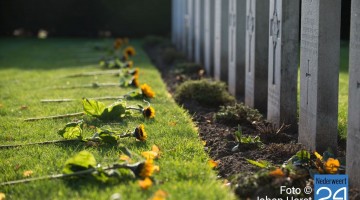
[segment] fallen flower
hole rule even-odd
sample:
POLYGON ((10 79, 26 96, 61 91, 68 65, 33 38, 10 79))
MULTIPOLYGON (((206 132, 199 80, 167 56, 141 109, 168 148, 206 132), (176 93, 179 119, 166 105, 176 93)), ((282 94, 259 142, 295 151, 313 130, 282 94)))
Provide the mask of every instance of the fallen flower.
POLYGON ((132 56, 136 55, 136 52, 134 47, 130 46, 129 46, 125 48, 123 54, 127 56, 132 56))
POLYGON ((137 139, 141 141, 145 141, 147 138, 147 132, 146 134, 144 126, 145 125, 141 124, 137 127, 136 127, 133 133, 133 136, 137 139))
POLYGON ((340 164, 339 160, 333 158, 329 158, 324 164, 324 168, 327 173, 333 174, 337 173, 339 166, 340 168, 340 164))
POLYGON ((145 190, 151 187, 153 183, 152 182, 150 178, 147 177, 143 180, 139 180, 138 183, 140 187, 141 188, 145 190))
POLYGON ((155 117, 155 109, 150 106, 149 106, 145 108, 144 108, 142 112, 145 118, 149 118, 150 119, 155 117))
POLYGON ((144 84, 140 86, 143 96, 150 98, 154 98, 155 97, 155 93, 151 88, 149 85, 145 84, 144 84))

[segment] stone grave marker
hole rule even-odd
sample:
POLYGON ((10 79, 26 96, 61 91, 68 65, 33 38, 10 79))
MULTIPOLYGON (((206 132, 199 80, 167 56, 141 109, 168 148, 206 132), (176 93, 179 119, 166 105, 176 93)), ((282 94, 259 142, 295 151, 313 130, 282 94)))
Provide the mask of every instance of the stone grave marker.
POLYGON ((337 128, 338 120, 338 89, 339 73, 340 41, 341 0, 302 0, 301 28, 300 79, 300 103, 299 136, 299 142, 302 143, 312 150, 322 152, 330 148, 335 152, 337 145, 337 140, 338 132, 337 128))
POLYGON ((204 61, 203 61, 206 73, 209 75, 213 75, 213 70, 214 40, 214 0, 204 0, 204 61))
POLYGON ((201 59, 202 43, 202 37, 203 39, 201 32, 202 34, 202 14, 203 16, 202 10, 203 4, 203 0, 195 0, 194 18, 195 24, 195 48, 194 52, 195 62, 197 63, 201 63, 201 59))
POLYGON ((293 0, 289 1, 285 0, 270 0, 269 19, 269 58, 268 88, 267 119, 275 124, 279 126, 283 123, 291 125, 291 129, 297 132, 297 80, 299 56, 298 46, 299 30, 299 0, 293 0))
POLYGON ((187 0, 187 23, 188 27, 187 32, 187 55, 188 59, 192 61, 193 59, 194 41, 194 19, 193 12, 194 0, 187 0))
POLYGON ((245 64, 246 62, 245 85, 245 104, 251 107, 258 109, 260 112, 265 113, 267 112, 268 77, 268 51, 269 15, 269 0, 247 0, 246 7, 246 38, 245 42, 246 47, 245 64))
POLYGON ((228 80, 228 12, 229 0, 215 0, 215 35, 214 58, 214 76, 215 80, 229 81, 228 80))
POLYGON ((347 143, 346 160, 346 171, 350 178, 349 179, 351 185, 355 188, 360 188, 360 124, 360 1, 356 0, 353 0, 351 6, 351 17, 350 40, 350 44, 349 77, 350 75, 349 82, 348 123, 347 143))
POLYGON ((229 50, 229 68, 228 83, 229 91, 232 95, 242 98, 244 97, 245 81, 245 32, 246 26, 245 28, 246 6, 246 0, 230 0, 229 3, 229 46, 228 44, 229 50))

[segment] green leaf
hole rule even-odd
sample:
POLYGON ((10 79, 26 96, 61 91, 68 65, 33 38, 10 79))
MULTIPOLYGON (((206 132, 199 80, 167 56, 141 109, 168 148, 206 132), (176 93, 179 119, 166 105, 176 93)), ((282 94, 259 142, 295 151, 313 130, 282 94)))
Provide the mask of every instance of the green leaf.
POLYGON ((237 141, 241 142, 242 134, 242 130, 240 125, 238 125, 238 129, 235 133, 235 134, 237 141))
POLYGON ((92 116, 97 117, 99 117, 103 112, 106 106, 105 105, 105 104, 99 101, 94 100, 90 100, 85 98, 82 102, 83 104, 83 108, 85 113, 92 116))
POLYGON ((84 150, 80 152, 73 157, 68 159, 65 163, 65 165, 63 169, 63 173, 66 174, 70 174, 78 171, 82 171, 91 168, 95 168, 96 166, 96 161, 94 156, 89 152, 85 150, 84 150))
POLYGON ((271 164, 269 162, 265 161, 257 161, 249 159, 246 159, 249 163, 255 166, 262 168, 266 168, 270 166, 271 164))
POLYGON ((296 154, 297 158, 301 161, 305 161, 310 160, 311 155, 310 154, 309 152, 305 150, 300 150, 302 151, 298 151, 296 154))
POLYGON ((98 137, 102 139, 101 140, 105 143, 112 144, 117 144, 118 140, 118 137, 114 134, 115 133, 109 130, 105 130, 101 129, 102 130, 98 133, 98 137))
POLYGON ((81 140, 82 138, 82 132, 83 122, 81 119, 80 121, 67 123, 63 129, 58 130, 58 134, 64 138, 65 139, 77 139, 81 140))
POLYGON ((105 108, 104 110, 99 117, 102 120, 119 120, 127 115, 126 102, 120 101, 121 102, 116 102, 113 104, 105 108))

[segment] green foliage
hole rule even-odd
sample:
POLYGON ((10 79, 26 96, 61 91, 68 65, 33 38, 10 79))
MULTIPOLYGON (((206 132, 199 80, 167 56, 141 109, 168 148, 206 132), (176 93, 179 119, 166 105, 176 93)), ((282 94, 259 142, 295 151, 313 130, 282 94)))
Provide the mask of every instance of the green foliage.
POLYGON ((103 142, 109 144, 117 144, 117 143, 119 139, 119 135, 118 135, 114 132, 110 130, 104 129, 98 129, 96 135, 95 133, 95 137, 97 137, 103 142))
POLYGON ((219 111, 216 113, 214 117, 217 122, 233 126, 239 124, 243 126, 253 126, 253 122, 258 122, 263 120, 263 117, 258 110, 250 108, 242 103, 236 103, 235 105, 227 106, 221 106, 219 111))
POLYGON ((99 101, 93 100, 91 100, 84 98, 82 101, 84 112, 89 115, 92 116, 96 117, 100 117, 105 109, 105 107, 106 107, 104 103, 99 101))
POLYGON ((81 140, 82 138, 83 126, 83 122, 81 119, 80 121, 67 123, 64 128, 59 130, 58 133, 61 136, 65 139, 77 139, 81 140))
POLYGON ((222 82, 206 80, 197 80, 187 81, 178 86, 175 93, 174 97, 177 102, 181 104, 192 101, 205 107, 220 107, 218 106, 234 103, 235 101, 234 97, 230 95, 226 88, 226 84, 222 82))
POLYGON ((107 121, 112 120, 119 120, 127 116, 128 115, 130 115, 130 110, 129 112, 126 108, 126 102, 124 101, 119 101, 114 103, 107 107, 105 107, 105 104, 99 101, 93 100, 83 99, 83 104, 84 112, 91 116, 98 118, 101 120, 107 121))
POLYGON ((69 174, 80 171, 85 170, 91 168, 95 168, 97 163, 96 162, 95 157, 89 152, 85 150, 83 150, 74 156, 68 159, 65 163, 65 165, 63 169, 63 173, 65 174, 69 174))
POLYGON ((260 137, 258 136, 252 137, 254 136, 243 136, 242 134, 242 130, 240 126, 238 126, 238 130, 235 133, 236 140, 237 140, 239 144, 232 148, 232 151, 237 151, 239 149, 240 145, 245 144, 254 144, 258 147, 263 147, 264 144, 261 141, 260 137))

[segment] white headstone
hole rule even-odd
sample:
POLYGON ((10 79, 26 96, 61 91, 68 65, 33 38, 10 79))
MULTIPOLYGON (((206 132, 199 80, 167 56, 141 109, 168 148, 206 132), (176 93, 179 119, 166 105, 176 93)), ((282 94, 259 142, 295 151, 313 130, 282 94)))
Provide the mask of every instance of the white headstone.
POLYGON ((208 75, 213 75, 213 71, 214 45, 214 0, 204 0, 204 64, 205 70, 208 75))
POLYGON ((360 188, 360 124, 360 0, 353 0, 351 7, 351 17, 350 40, 350 49, 349 72, 349 86, 348 119, 347 147, 346 154, 346 171, 349 176, 349 181, 353 188, 360 188))
POLYGON ((203 0, 195 0, 195 8, 194 12, 195 24, 195 52, 194 50, 195 62, 197 63, 201 63, 202 59, 202 53, 201 55, 202 47, 202 41, 203 35, 201 35, 203 27, 202 24, 203 15, 202 11, 203 5, 203 0))
POLYGON ((188 27, 187 32, 188 30, 187 45, 187 56, 189 60, 193 60, 194 42, 194 15, 193 11, 194 1, 192 0, 187 0, 187 23, 188 27))
POLYGON ((215 35, 214 58, 214 78, 217 80, 228 81, 228 12, 229 0, 215 0, 215 35))
POLYGON ((338 120, 338 79, 339 73, 340 41, 341 0, 302 0, 301 36, 300 81, 300 108, 299 131, 299 142, 302 143, 312 150, 316 150, 322 152, 330 148, 335 152, 337 145, 337 140, 338 132, 337 128, 338 120))
POLYGON ((245 62, 246 60, 245 87, 245 104, 249 106, 258 109, 261 113, 266 113, 267 111, 268 71, 268 44, 269 22, 268 18, 269 8, 269 0, 247 0, 246 11, 246 55, 245 62))
POLYGON ((229 92, 235 96, 242 98, 244 98, 245 84, 245 33, 246 25, 245 27, 246 9, 246 0, 230 0, 229 3, 229 64, 229 73, 228 78, 229 92))
POLYGON ((177 9, 176 8, 177 0, 172 0, 171 4, 172 6, 172 11, 171 9, 172 17, 171 22, 172 22, 171 26, 172 28, 171 33, 172 33, 171 37, 173 45, 174 44, 176 44, 177 33, 176 30, 176 24, 177 24, 176 22, 177 18, 175 17, 177 17, 176 13, 177 9))
POLYGON ((187 41, 188 27, 188 23, 187 8, 187 1, 181 0, 180 10, 181 22, 181 48, 180 48, 182 52, 186 55, 187 49, 187 41))
POLYGON ((299 58, 299 47, 298 43, 299 33, 299 0, 293 0, 289 1, 285 0, 270 0, 269 21, 269 58, 268 89, 268 104, 267 119, 279 126, 283 123, 291 125, 292 130, 297 132, 297 81, 299 58))

